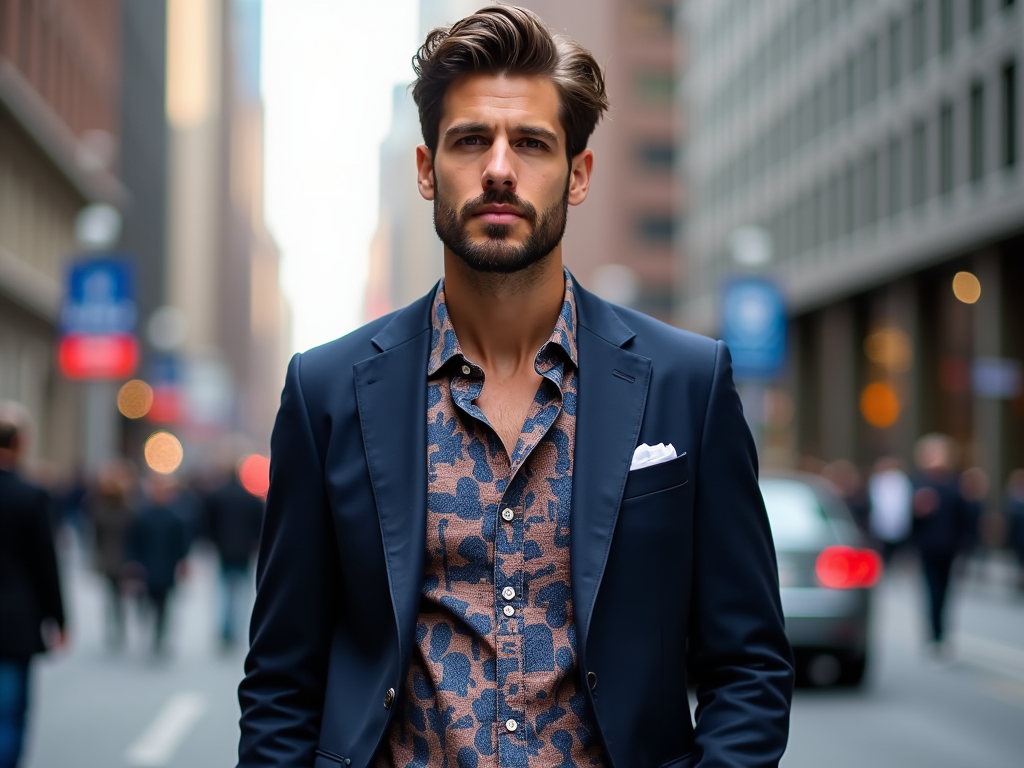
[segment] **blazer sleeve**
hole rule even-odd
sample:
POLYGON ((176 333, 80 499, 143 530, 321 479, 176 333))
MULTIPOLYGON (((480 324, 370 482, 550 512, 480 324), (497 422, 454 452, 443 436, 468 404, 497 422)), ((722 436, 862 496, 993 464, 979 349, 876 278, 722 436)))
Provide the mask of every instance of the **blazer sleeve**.
POLYGON ((45 491, 37 490, 38 498, 29 517, 31 544, 34 554, 30 559, 31 566, 35 571, 32 581, 36 594, 40 618, 55 622, 60 629, 65 629, 65 616, 60 577, 53 532, 50 523, 50 497, 45 491))
POLYGON ((319 737, 332 630, 335 619, 335 585, 339 579, 333 522, 324 488, 323 461, 318 452, 301 381, 301 355, 292 358, 272 436, 270 480, 257 567, 257 589, 250 630, 250 649, 245 664, 245 676, 239 687, 240 721, 239 768, 313 765, 319 737))
POLYGON ((758 482, 756 450, 732 378, 731 358, 726 346, 719 341, 701 441, 695 488, 694 592, 690 642, 691 661, 697 678, 696 741, 700 767, 725 766, 777 766, 787 743, 794 670, 791 650, 784 629, 774 546, 758 482))

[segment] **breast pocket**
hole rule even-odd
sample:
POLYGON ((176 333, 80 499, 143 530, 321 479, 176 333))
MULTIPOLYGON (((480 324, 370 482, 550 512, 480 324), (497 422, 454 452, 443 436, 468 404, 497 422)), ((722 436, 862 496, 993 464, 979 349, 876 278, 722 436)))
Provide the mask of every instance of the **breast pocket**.
POLYGON ((689 480, 688 465, 688 455, 684 453, 669 461, 638 469, 629 472, 623 495, 623 502, 683 485, 689 480))

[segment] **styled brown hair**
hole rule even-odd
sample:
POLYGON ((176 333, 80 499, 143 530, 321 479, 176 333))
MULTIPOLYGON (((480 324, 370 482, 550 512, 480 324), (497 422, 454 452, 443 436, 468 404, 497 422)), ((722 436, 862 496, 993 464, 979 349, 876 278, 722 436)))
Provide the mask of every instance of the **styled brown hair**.
POLYGON ((603 73, 591 53, 566 35, 554 35, 533 11, 510 5, 493 5, 486 7, 446 28, 432 29, 412 61, 417 77, 412 86, 413 99, 417 105, 424 142, 432 153, 436 151, 444 96, 451 83, 463 75, 472 74, 549 77, 557 88, 560 99, 560 121, 567 138, 567 156, 569 160, 584 149, 598 121, 608 107, 603 73))

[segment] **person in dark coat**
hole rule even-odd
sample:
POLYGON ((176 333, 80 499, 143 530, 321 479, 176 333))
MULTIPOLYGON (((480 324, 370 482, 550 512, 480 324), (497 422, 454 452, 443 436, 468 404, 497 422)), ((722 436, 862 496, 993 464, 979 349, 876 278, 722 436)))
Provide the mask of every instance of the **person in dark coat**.
POLYGON ((30 667, 32 658, 45 650, 64 645, 65 617, 55 547, 49 517, 50 501, 47 493, 23 480, 14 470, 23 444, 20 433, 23 428, 0 409, 0 768, 14 768, 18 765, 23 746, 28 705, 30 667))
POLYGON ((167 602, 178 580, 186 574, 185 559, 188 553, 188 535, 187 524, 177 509, 177 483, 172 477, 155 474, 148 483, 147 496, 129 530, 128 545, 131 569, 139 574, 145 586, 146 596, 152 608, 154 617, 153 650, 155 655, 163 655, 165 648, 167 602))
POLYGON ((956 449, 951 439, 941 434, 929 434, 920 439, 915 448, 917 471, 913 479, 915 488, 913 498, 913 538, 920 557, 929 598, 928 613, 933 651, 940 653, 945 650, 945 607, 954 561, 961 550, 968 517, 968 510, 961 494, 955 469, 956 449))
POLYGON ((264 507, 263 499, 249 492, 240 482, 236 473, 231 472, 224 483, 206 495, 204 502, 207 535, 218 553, 220 564, 221 597, 220 608, 220 638, 226 648, 237 642, 240 605, 249 581, 251 564, 258 547, 264 507))
POLYGON ((1017 583, 1018 589, 1024 594, 1024 469, 1016 469, 1010 474, 1006 494, 1006 518, 1008 526, 1009 544, 1016 557, 1019 569, 1017 583))
POLYGON ((92 524, 93 538, 93 565, 106 583, 108 595, 108 644, 113 648, 120 648, 124 643, 125 625, 122 591, 122 584, 126 561, 126 539, 134 514, 132 495, 135 482, 134 469, 126 462, 113 462, 100 469, 95 486, 83 499, 83 506, 92 524))

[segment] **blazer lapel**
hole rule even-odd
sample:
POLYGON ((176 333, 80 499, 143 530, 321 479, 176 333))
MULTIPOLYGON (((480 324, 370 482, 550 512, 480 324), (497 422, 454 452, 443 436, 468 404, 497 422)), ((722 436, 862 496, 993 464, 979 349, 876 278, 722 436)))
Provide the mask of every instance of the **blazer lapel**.
POLYGON ((400 658, 405 658, 404 642, 411 636, 417 615, 424 568, 427 481, 426 434, 426 376, 430 337, 429 308, 434 291, 398 314, 372 341, 382 352, 357 364, 353 368, 356 394, 366 458, 377 507, 399 637, 400 658))
POLYGON ((584 651, 593 608, 607 559, 625 484, 643 416, 651 373, 651 360, 621 349, 635 335, 605 302, 583 290, 577 284, 575 288, 579 317, 577 335, 580 369, 570 521, 571 588, 580 655, 584 651))

